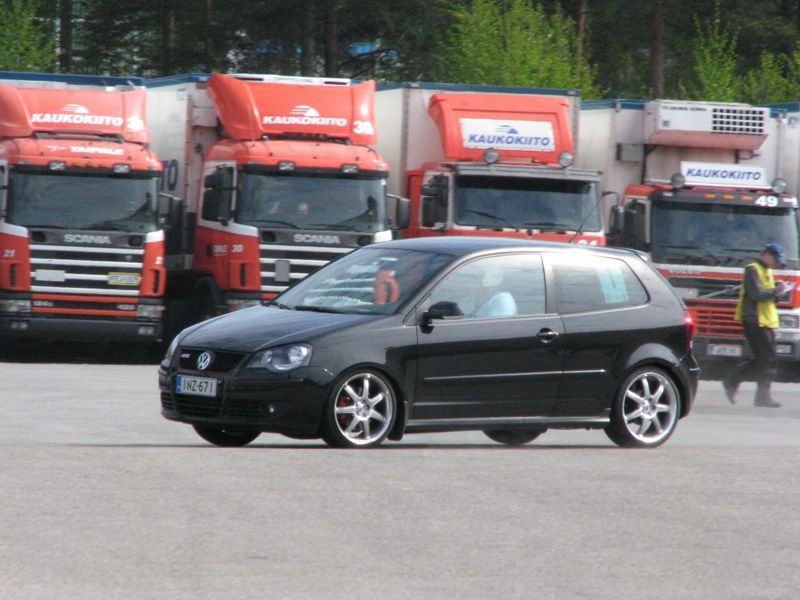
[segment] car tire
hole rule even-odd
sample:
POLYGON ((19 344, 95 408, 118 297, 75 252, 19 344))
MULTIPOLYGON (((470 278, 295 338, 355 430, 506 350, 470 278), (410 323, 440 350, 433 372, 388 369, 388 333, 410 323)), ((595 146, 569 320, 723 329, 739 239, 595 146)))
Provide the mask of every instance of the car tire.
POLYGON ((521 446, 533 441, 546 431, 544 428, 540 430, 483 430, 483 433, 492 440, 501 444, 509 446, 521 446))
POLYGON ((262 433, 258 431, 241 431, 224 428, 202 425, 193 425, 194 428, 198 435, 206 441, 217 446, 224 447, 242 447, 252 442, 262 433))
POLYGON ((678 422, 682 400, 680 392, 672 377, 664 371, 655 367, 644 367, 635 370, 625 378, 613 402, 610 422, 605 431, 609 438, 616 444, 623 447, 655 447, 661 445, 673 434, 678 422))
POLYGON ((323 440, 330 446, 340 448, 368 448, 376 446, 383 442, 392 428, 397 411, 397 399, 392 385, 385 376, 373 370, 362 369, 347 374, 338 380, 333 393, 326 404, 321 430, 323 440))

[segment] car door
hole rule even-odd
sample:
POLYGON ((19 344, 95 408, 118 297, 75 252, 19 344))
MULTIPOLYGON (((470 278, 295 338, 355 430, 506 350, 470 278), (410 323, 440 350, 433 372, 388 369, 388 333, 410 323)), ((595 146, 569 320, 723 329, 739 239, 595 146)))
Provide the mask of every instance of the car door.
POLYGON ((443 278, 417 310, 417 316, 440 301, 456 303, 464 316, 456 319, 437 319, 418 326, 417 367, 412 420, 440 420, 543 416, 549 414, 555 401, 562 368, 562 339, 563 327, 560 317, 548 309, 544 269, 541 256, 535 253, 517 253, 482 257, 466 262, 443 278))
POLYGON ((554 414, 558 416, 581 416, 602 415, 611 405, 626 359, 652 336, 652 313, 647 310, 648 295, 644 287, 628 264, 622 259, 592 255, 560 254, 554 253, 545 258, 551 266, 554 277, 557 306, 565 328, 563 343, 564 359, 562 381, 554 414))

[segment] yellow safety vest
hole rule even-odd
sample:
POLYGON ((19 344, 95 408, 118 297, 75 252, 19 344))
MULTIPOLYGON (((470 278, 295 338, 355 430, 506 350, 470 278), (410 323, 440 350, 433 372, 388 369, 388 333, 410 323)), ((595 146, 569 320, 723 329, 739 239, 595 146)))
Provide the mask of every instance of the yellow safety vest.
MULTIPOLYGON (((758 323, 760 327, 765 327, 773 329, 777 329, 779 325, 779 319, 774 298, 757 302, 757 307, 758 323)), ((763 289, 771 289, 775 288, 775 282, 772 270, 763 266, 759 262, 754 262, 747 265, 747 267, 755 267, 760 287, 763 289)), ((736 310, 735 318, 738 322, 742 320, 743 305, 745 290, 743 284, 740 290, 739 299, 736 310)))

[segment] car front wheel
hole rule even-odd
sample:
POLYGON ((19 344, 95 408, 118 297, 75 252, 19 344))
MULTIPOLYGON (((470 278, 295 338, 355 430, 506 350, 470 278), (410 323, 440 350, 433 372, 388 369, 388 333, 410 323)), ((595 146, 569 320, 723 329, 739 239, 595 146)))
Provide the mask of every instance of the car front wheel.
POLYGON ((210 426, 200 425, 194 425, 193 427, 200 437, 212 444, 222 447, 241 447, 246 445, 253 441, 260 435, 260 431, 240 431, 210 426))
POLYGON ((619 446, 628 447, 655 447, 664 443, 673 433, 677 424, 681 403, 680 393, 671 376, 660 369, 652 367, 644 367, 636 370, 626 377, 613 404, 610 423, 605 430, 610 439, 619 446))
POLYGON ((370 370, 363 370, 344 376, 334 389, 334 393, 327 404, 322 426, 323 439, 329 446, 344 448, 365 448, 379 445, 387 436, 394 421, 396 410, 396 399, 392 386, 382 375, 370 370))

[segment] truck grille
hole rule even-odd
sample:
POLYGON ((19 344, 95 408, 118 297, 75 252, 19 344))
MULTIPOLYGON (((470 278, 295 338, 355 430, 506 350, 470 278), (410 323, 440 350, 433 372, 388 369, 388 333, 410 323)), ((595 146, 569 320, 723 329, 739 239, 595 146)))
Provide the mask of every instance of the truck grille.
POLYGON ((280 293, 298 281, 335 259, 353 250, 349 247, 327 247, 277 244, 260 244, 261 288, 262 292, 280 293))
POLYGON ((694 322, 696 335, 726 337, 740 337, 744 336, 742 324, 734 319, 737 304, 730 302, 701 302, 686 300, 687 306, 694 322))
POLYGON ((142 275, 144 250, 140 248, 107 248, 62 246, 43 244, 32 244, 30 248, 31 264, 31 291, 35 293, 79 294, 129 297, 139 296, 139 283, 142 275))

